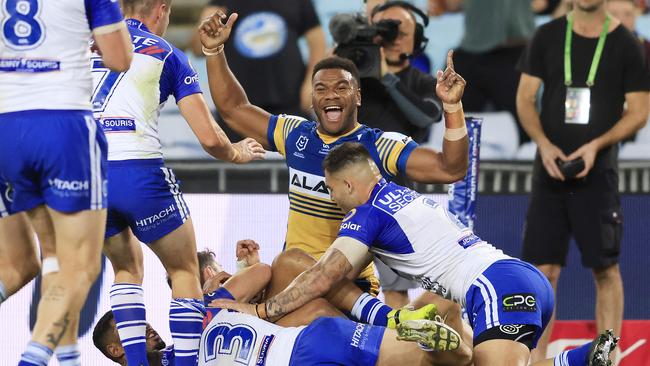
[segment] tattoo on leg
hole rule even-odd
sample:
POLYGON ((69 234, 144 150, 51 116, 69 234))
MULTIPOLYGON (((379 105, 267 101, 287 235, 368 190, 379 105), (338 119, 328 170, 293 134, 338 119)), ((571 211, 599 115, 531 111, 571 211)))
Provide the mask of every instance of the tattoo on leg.
POLYGON ((66 290, 64 286, 58 285, 54 285, 50 287, 50 288, 43 296, 42 300, 40 301, 50 301, 55 302, 62 301, 65 295, 66 290))
POLYGON ((58 321, 53 324, 54 327, 59 327, 61 331, 57 332, 56 331, 47 334, 47 341, 53 345, 53 348, 56 348, 69 327, 70 322, 69 317, 69 312, 66 312, 62 320, 58 321))

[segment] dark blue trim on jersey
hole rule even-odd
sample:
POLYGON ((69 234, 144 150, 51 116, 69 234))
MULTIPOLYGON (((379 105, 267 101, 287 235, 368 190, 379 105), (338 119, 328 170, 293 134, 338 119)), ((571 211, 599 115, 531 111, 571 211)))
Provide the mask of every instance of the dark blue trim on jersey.
POLYGON ((397 161, 397 169, 399 173, 406 174, 407 161, 414 149, 418 147, 418 144, 414 141, 409 141, 403 149, 400 154, 397 161))
MULTIPOLYGON (((277 125, 278 117, 277 115, 271 115, 267 131, 267 138, 269 145, 269 151, 273 151, 278 152, 276 144, 274 140, 274 135, 275 129, 277 125)), ((285 146, 285 153, 286 151, 286 144, 285 146)))
POLYGON ((118 2, 109 0, 85 0, 84 2, 86 14, 90 30, 93 30, 100 27, 117 23, 123 20, 123 16, 118 2))
POLYGON ((228 299, 236 301, 234 297, 225 287, 222 286, 212 293, 204 294, 204 301, 206 306, 208 306, 210 302, 211 302, 218 299, 228 299))

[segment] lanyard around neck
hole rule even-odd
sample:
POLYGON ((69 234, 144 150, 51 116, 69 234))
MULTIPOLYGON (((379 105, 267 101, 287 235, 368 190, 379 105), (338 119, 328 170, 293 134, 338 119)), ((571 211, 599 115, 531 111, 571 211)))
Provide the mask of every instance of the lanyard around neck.
MULTIPOLYGON (((608 14, 607 16, 601 32, 591 64, 586 84, 590 87, 594 85, 595 78, 599 63, 601 58, 604 45, 608 32, 610 20, 610 16, 608 14)), ((573 13, 567 14, 567 21, 568 21, 565 40, 564 61, 564 67, 565 85, 570 86, 572 82, 571 54, 573 26, 573 13)))

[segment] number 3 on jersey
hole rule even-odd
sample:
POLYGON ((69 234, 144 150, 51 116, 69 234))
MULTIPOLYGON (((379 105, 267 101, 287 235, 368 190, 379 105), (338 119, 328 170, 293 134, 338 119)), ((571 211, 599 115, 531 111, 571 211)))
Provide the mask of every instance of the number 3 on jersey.
POLYGON ((123 78, 124 73, 115 72, 110 70, 103 65, 101 58, 93 57, 92 60, 92 65, 93 85, 96 85, 92 98, 92 106, 94 112, 103 112, 105 109, 108 102, 119 82, 123 78))
POLYGON ((2 28, 5 42, 9 48, 19 50, 24 50, 37 47, 45 38, 45 29, 38 17, 40 10, 40 0, 2 0, 2 5, 4 12, 7 16, 2 20, 2 28))

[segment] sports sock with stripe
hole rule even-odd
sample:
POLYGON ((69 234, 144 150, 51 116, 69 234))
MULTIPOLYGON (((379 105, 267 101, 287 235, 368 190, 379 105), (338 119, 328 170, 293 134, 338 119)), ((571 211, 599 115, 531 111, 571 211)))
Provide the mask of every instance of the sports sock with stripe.
POLYGON ((51 349, 47 347, 36 342, 29 342, 25 351, 22 355, 18 366, 47 366, 51 357, 53 353, 51 349))
POLYGON ((110 294, 110 299, 111 307, 114 317, 117 330, 129 365, 148 366, 146 350, 146 312, 144 304, 144 295, 142 286, 133 284, 114 284, 111 289, 110 294))
POLYGON ((171 301, 169 316, 170 329, 174 345, 175 363, 176 366, 195 366, 198 358, 198 351, 203 325, 203 321, 206 311, 202 300, 186 298, 176 298, 171 301))
POLYGON ((351 314, 354 318, 364 323, 381 326, 388 326, 388 315, 393 309, 376 298, 367 293, 362 293, 356 301, 352 309, 351 314))

